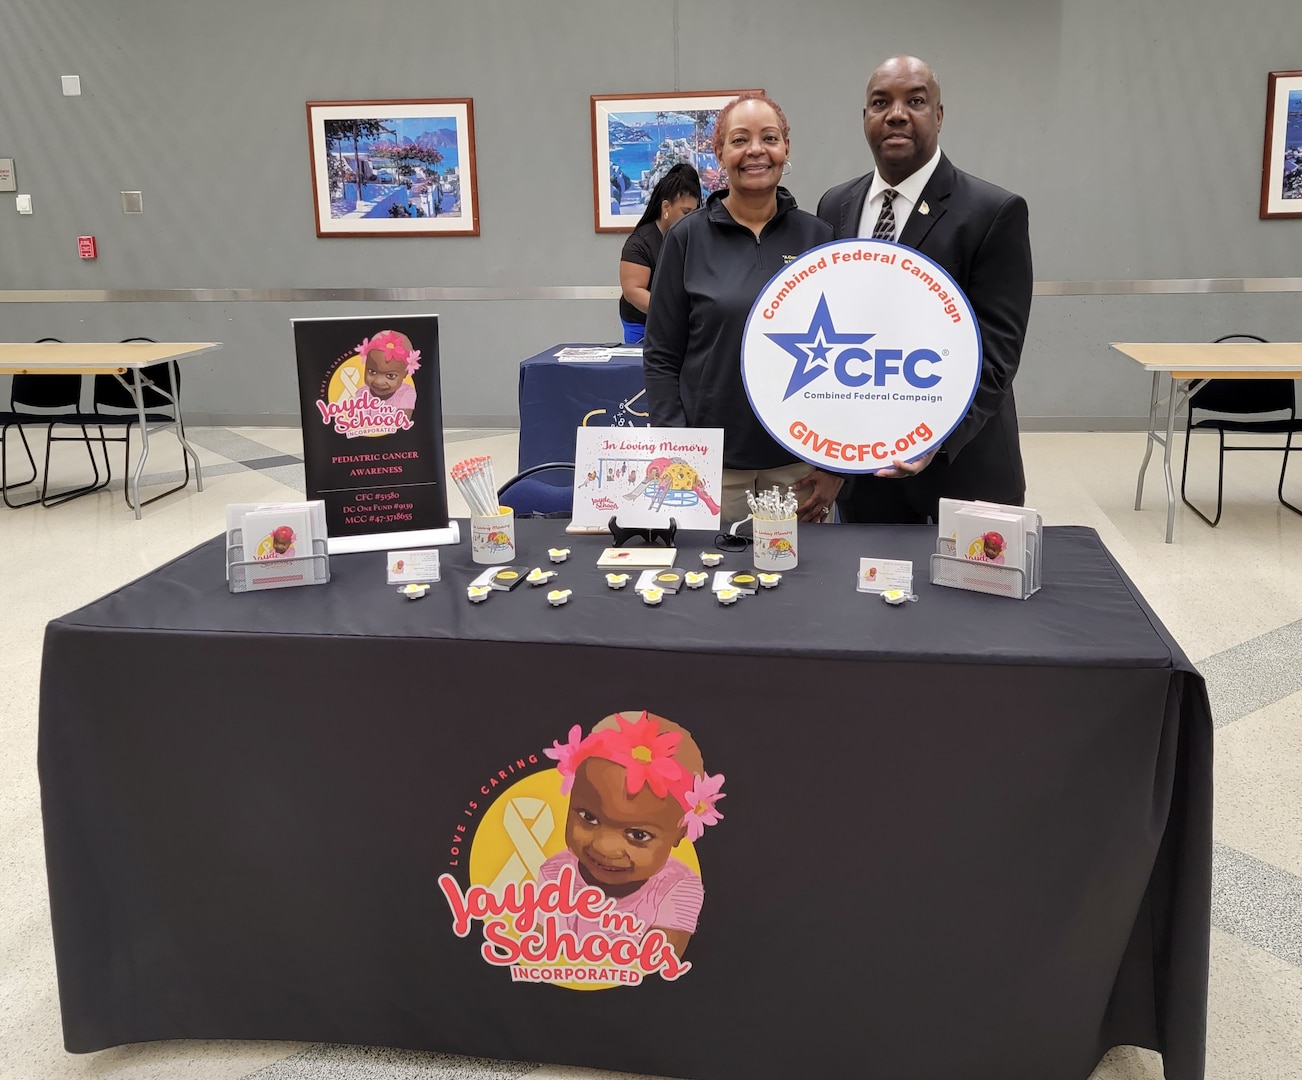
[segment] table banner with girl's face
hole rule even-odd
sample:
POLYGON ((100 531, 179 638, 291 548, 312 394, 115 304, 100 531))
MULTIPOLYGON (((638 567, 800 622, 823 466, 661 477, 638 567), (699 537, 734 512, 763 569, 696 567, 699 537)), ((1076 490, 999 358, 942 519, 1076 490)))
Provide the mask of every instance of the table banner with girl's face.
MULTIPOLYGON (((464 587, 482 571, 465 544, 439 554, 442 583, 414 605, 380 584, 380 560, 342 563, 327 589, 298 589, 270 611, 226 591, 221 537, 47 629, 40 714, 42 808, 64 1046, 75 1054, 148 1039, 269 1037, 395 1047, 704 1080, 956 1080, 1084 1080, 1108 1046, 1139 1041, 1163 1051, 1167 1080, 1202 1080, 1211 894, 1212 721, 1203 682, 1089 528, 1045 529, 1045 587, 1024 605, 915 580, 920 602, 894 609, 848 587, 864 550, 923 567, 937 540, 934 526, 862 526, 807 530, 796 569, 773 589, 722 607, 707 592, 683 591, 650 608, 592 568, 605 538, 564 535, 564 521, 517 520, 519 562, 545 566, 549 547, 571 546, 558 583, 573 596, 558 609, 529 584, 470 606, 464 587), (111 669, 136 659, 148 629, 157 693, 114 697, 74 672, 111 669), (286 708, 286 672, 339 673, 299 681, 286 708), (359 719, 356 687, 383 705, 359 719)), ((723 570, 751 567, 751 554, 728 554, 723 570)), ((693 556, 714 533, 686 534, 693 556)))
MULTIPOLYGON (((301 406, 307 498, 324 500, 332 553, 337 539, 379 537, 374 547, 383 547, 397 535, 445 530, 449 524, 443 450, 437 315, 293 319, 301 406)), ((369 546, 359 540, 347 550, 359 550, 369 546)))
POLYGON ((535 748, 512 769, 483 787, 484 801, 471 800, 466 815, 479 823, 472 831, 459 824, 440 883, 456 937, 475 939, 480 956, 509 982, 548 983, 580 991, 635 986, 653 977, 673 983, 693 967, 683 955, 695 931, 706 893, 695 845, 724 816, 715 806, 723 796, 724 773, 707 773, 700 747, 685 727, 642 709, 612 713, 589 728, 575 724, 549 747, 535 748), (548 759, 555 761, 555 769, 525 770, 548 759))

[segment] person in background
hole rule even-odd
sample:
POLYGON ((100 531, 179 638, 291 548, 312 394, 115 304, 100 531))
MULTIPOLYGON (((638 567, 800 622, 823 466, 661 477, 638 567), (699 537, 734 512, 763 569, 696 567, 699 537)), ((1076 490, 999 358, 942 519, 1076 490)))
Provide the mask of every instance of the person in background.
POLYGON ((691 164, 681 163, 672 167, 654 187, 643 215, 622 248, 619 270, 622 295, 619 304, 625 344, 634 344, 643 340, 651 283, 665 234, 672 225, 699 206, 701 190, 698 174, 691 164))
POLYGON ((751 409, 741 374, 741 347, 747 318, 760 291, 788 261, 834 238, 831 226, 797 207, 794 197, 780 185, 790 150, 789 125, 780 107, 768 97, 744 94, 721 109, 715 124, 714 148, 730 185, 711 194, 702 210, 684 219, 665 237, 648 308, 643 367, 651 426, 722 428, 724 432, 722 515, 724 523, 740 520, 749 513, 746 493, 791 486, 804 497, 796 512, 802 521, 825 521, 843 478, 809 466, 774 440, 751 409))
POLYGON ((868 80, 863 129, 877 169, 832 188, 821 199, 817 214, 836 230, 836 238, 875 237, 913 248, 948 270, 970 302, 980 330, 983 354, 979 383, 967 413, 940 447, 911 462, 896 461, 874 475, 856 477, 838 498, 842 519, 851 523, 919 524, 937 520, 939 498, 945 497, 1020 505, 1024 502, 1025 482, 1013 388, 1027 329, 1033 281, 1027 202, 1021 197, 956 168, 938 146, 944 111, 936 75, 922 59, 899 55, 882 63, 868 80))

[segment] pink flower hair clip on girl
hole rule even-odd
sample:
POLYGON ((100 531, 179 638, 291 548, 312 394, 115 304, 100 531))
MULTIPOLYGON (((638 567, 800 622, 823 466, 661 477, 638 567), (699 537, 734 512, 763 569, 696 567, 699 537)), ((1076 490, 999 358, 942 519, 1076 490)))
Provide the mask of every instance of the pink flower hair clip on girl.
POLYGON ((413 375, 420 367, 419 361, 421 354, 419 350, 412 348, 409 338, 393 330, 386 329, 363 341, 357 348, 357 353, 365 359, 371 351, 379 351, 385 359, 397 360, 405 363, 407 375, 413 375))
POLYGON ((687 840, 696 842, 706 829, 724 818, 715 806, 723 796, 724 774, 710 775, 703 770, 697 775, 674 757, 683 736, 678 732, 661 732, 659 722, 644 711, 635 722, 617 715, 618 727, 595 730, 585 738, 579 725, 571 726, 566 744, 556 741, 543 754, 556 761, 562 777, 562 795, 571 793, 579 766, 590 758, 602 759, 624 767, 627 794, 631 797, 647 787, 658 799, 673 798, 684 812, 678 826, 686 829, 687 840))

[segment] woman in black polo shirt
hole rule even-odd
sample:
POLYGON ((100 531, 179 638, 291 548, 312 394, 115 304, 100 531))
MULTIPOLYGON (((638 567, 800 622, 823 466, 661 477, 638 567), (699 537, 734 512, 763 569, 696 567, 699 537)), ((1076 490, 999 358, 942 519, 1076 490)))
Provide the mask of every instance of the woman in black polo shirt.
POLYGON ((643 363, 651 426, 723 428, 724 432, 723 517, 725 524, 747 516, 746 492, 793 485, 802 500, 796 512, 802 521, 825 521, 844 480, 800 461, 769 434, 751 409, 741 375, 741 344, 749 311, 766 284, 789 260, 833 239, 832 226, 799 208, 790 193, 780 185, 790 146, 788 122, 777 103, 757 95, 743 95, 720 110, 714 133, 714 150, 728 177, 729 187, 711 194, 701 211, 685 219, 665 237, 649 305, 643 363))
POLYGON ((681 163, 672 167, 654 187, 643 215, 622 249, 619 270, 622 295, 619 304, 625 343, 632 344, 643 340, 651 284, 664 236, 671 225, 699 206, 701 190, 698 174, 691 164, 681 163))

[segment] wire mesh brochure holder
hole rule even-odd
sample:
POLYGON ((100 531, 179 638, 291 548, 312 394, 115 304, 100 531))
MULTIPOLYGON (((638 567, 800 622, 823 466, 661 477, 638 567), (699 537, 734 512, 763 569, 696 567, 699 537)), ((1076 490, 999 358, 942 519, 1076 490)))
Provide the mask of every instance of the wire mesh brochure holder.
POLYGON ((968 559, 956 553, 956 543, 953 537, 939 536, 936 553, 930 555, 930 576, 931 584, 1026 600, 1041 588, 1043 537, 1042 519, 1036 513, 1034 530, 1028 529, 1025 535, 1025 562, 1023 566, 999 564, 968 559))
POLYGON ((228 587, 231 594, 326 583, 330 580, 329 559, 326 539, 312 539, 312 554, 298 555, 270 560, 257 560, 246 558, 243 543, 243 530, 237 527, 229 530, 226 535, 226 560, 228 587))

